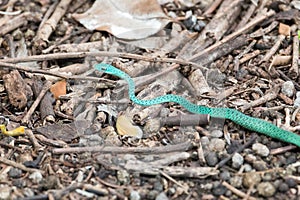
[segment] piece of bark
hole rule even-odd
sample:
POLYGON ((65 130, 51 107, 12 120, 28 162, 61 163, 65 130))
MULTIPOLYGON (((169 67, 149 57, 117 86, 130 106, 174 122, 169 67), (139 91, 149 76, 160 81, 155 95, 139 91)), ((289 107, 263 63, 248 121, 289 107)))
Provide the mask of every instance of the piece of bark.
POLYGON ((241 20, 235 29, 236 30, 238 30, 244 27, 245 25, 249 20, 255 11, 257 7, 258 6, 252 3, 248 8, 244 15, 243 16, 241 20))
POLYGON ((228 30, 230 28, 231 28, 236 19, 239 15, 241 2, 237 0, 233 1, 229 0, 226 0, 222 2, 222 3, 216 14, 215 14, 213 18, 205 27, 201 32, 197 39, 194 41, 190 43, 188 43, 184 46, 179 54, 179 57, 187 59, 199 52, 210 45, 212 45, 215 41, 219 41, 228 30))
POLYGON ((49 89, 51 85, 51 82, 50 81, 46 81, 46 82, 43 87, 36 99, 35 99, 33 103, 21 121, 23 122, 21 123, 29 123, 30 121, 30 119, 32 115, 41 101, 44 96, 49 89))
POLYGON ((221 40, 203 50, 198 52, 187 60, 192 61, 199 63, 203 65, 206 65, 223 56, 240 47, 245 45, 247 42, 247 36, 243 35, 242 34, 249 31, 249 30, 262 21, 271 16, 274 15, 274 11, 270 11, 262 15, 260 15, 256 17, 248 23, 247 22, 246 26, 231 34, 225 37, 221 40))
POLYGON ((270 59, 271 61, 271 58, 278 50, 281 44, 286 37, 287 36, 281 35, 279 35, 277 40, 276 41, 276 42, 271 49, 267 52, 263 58, 260 63, 269 61, 270 59))
POLYGON ((299 39, 297 35, 293 36, 293 48, 292 65, 290 69, 289 68, 289 73, 288 73, 291 78, 291 79, 295 80, 298 77, 299 73, 299 67, 298 63, 299 57, 299 39))
MULTIPOLYGON (((49 121, 49 120, 53 122, 55 115, 52 104, 54 99, 53 98, 51 95, 52 94, 48 91, 42 99, 40 103, 39 109, 41 114, 41 119, 44 121, 49 121)), ((33 84, 33 92, 36 99, 39 95, 43 87, 43 85, 42 81, 35 78, 33 84)))
POLYGON ((209 64, 213 62, 215 60, 225 55, 238 48, 247 44, 248 42, 248 40, 246 36, 244 35, 238 37, 226 42, 226 43, 220 45, 218 48, 209 50, 209 51, 203 54, 197 54, 190 58, 189 60, 195 62, 200 63, 200 65, 204 66, 209 64))
POLYGON ((27 103, 27 102, 32 96, 32 91, 29 85, 27 85, 25 81, 16 69, 10 72, 10 73, 3 76, 4 83, 6 90, 7 91, 10 103, 15 107, 20 109, 25 107, 27 103))
POLYGON ((34 21, 36 22, 40 21, 41 16, 37 13, 25 12, 11 19, 6 23, 2 26, 0 26, 0 36, 4 35, 22 26, 27 24, 29 20, 30 21, 34 21))
POLYGON ((258 99, 250 102, 251 103, 246 104, 239 109, 243 112, 251 108, 252 107, 253 107, 263 104, 272 100, 276 98, 277 97, 280 90, 280 85, 278 84, 276 85, 265 94, 265 95, 258 99))
POLYGON ((69 5, 72 1, 70 0, 62 0, 57 6, 51 17, 44 23, 44 26, 43 26, 38 30, 37 35, 35 39, 35 45, 38 46, 40 45, 42 41, 48 41, 48 39, 53 31, 54 31, 57 25, 60 20, 64 15, 69 5))
POLYGON ((173 145, 162 146, 148 147, 126 147, 106 146, 108 145, 100 146, 76 147, 58 148, 53 149, 52 152, 54 154, 76 153, 85 153, 89 152, 96 153, 100 153, 99 152, 103 154, 105 153, 114 154, 127 154, 131 153, 144 154, 163 154, 171 152, 175 152, 186 151, 190 150, 194 148, 194 144, 189 140, 187 140, 187 141, 173 145))
POLYGON ((62 44, 57 46, 57 49, 61 50, 59 51, 62 52, 83 52, 87 51, 87 52, 91 50, 91 49, 95 49, 103 51, 105 48, 104 42, 102 41, 97 41, 95 42, 89 42, 78 44, 62 44))
POLYGON ((190 74, 188 78, 191 84, 196 91, 197 95, 201 95, 205 93, 212 92, 214 91, 209 87, 209 86, 206 79, 203 74, 201 70, 199 69, 196 70, 190 74))

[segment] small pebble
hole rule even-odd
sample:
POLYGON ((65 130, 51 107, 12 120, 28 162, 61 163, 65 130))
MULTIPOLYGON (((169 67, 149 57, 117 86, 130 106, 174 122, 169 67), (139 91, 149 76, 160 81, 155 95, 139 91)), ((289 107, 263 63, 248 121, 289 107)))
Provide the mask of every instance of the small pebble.
POLYGON ((270 149, 274 149, 279 148, 282 146, 281 143, 280 143, 277 141, 273 141, 269 142, 269 145, 270 149))
POLYGON ((276 190, 276 188, 269 182, 263 182, 259 184, 258 183, 257 188, 258 192, 261 196, 266 197, 271 197, 275 194, 276 190))
POLYGON ((23 36, 23 32, 19 29, 16 29, 12 34, 14 40, 19 40, 24 37, 21 36, 23 36))
POLYGON ((240 168, 244 161, 244 160, 243 156, 238 153, 235 153, 232 158, 232 167, 236 169, 240 168))
POLYGON ((153 190, 154 188, 155 190, 160 192, 163 191, 163 186, 161 182, 159 181, 155 181, 157 182, 154 182, 153 190))
POLYGON ((250 188, 252 186, 256 185, 261 182, 261 177, 258 173, 252 172, 248 173, 247 172, 243 178, 243 184, 246 188, 250 188))
POLYGON ((117 178, 120 184, 122 185, 126 185, 128 184, 130 180, 130 176, 128 172, 125 170, 118 170, 117 173, 117 178))
POLYGON ((217 196, 220 196, 225 194, 227 190, 227 188, 221 184, 219 184, 219 185, 213 188, 212 193, 217 196))
POLYGON ((158 195, 159 194, 158 191, 154 190, 152 190, 148 192, 145 199, 155 199, 158 195))
POLYGON ((252 150, 257 154, 261 156, 266 157, 269 155, 270 151, 267 146, 264 145, 260 143, 256 143, 252 145, 252 150))
POLYGON ((38 171, 34 172, 33 173, 29 175, 29 179, 33 180, 31 181, 35 183, 40 183, 43 179, 43 178, 42 174, 38 171))
POLYGON ((195 26, 194 25, 194 30, 198 32, 202 30, 206 25, 206 23, 204 21, 200 20, 198 21, 197 22, 195 26))
POLYGON ((169 13, 168 11, 168 16, 174 19, 178 17, 177 16, 175 12, 171 11, 169 13))
POLYGON ((205 156, 208 166, 212 167, 216 165, 219 161, 217 155, 217 153, 215 152, 209 152, 206 156, 206 158, 205 156))
POLYGON ((91 42, 100 41, 102 36, 102 33, 100 32, 94 32, 91 37, 90 40, 91 42))
POLYGON ((209 138, 205 136, 203 137, 201 137, 200 141, 201 139, 201 143, 203 147, 203 148, 207 148, 210 142, 209 138))
POLYGON ((252 166, 248 164, 244 164, 244 170, 245 172, 249 172, 253 170, 252 166))
POLYGON ((271 181, 273 177, 272 176, 270 173, 264 173, 262 177, 263 181, 271 181))
POLYGON ((296 99, 294 101, 294 107, 300 107, 300 92, 297 92, 296 95, 296 99))
POLYGON ((253 164, 254 169, 256 169, 258 171, 263 171, 268 169, 267 164, 263 161, 255 161, 253 164))
POLYGON ((156 133, 160 130, 161 126, 161 119, 159 118, 153 118, 155 119, 151 119, 147 120, 147 121, 143 129, 145 133, 145 134, 149 135, 155 133, 156 133))
POLYGON ((240 176, 235 176, 231 178, 230 181, 230 185, 232 185, 232 186, 237 188, 241 188, 243 180, 244 179, 240 176))
POLYGON ((132 190, 130 193, 130 200, 140 200, 141 199, 140 195, 138 191, 132 190))
POLYGON ((284 94, 289 97, 292 97, 294 93, 295 89, 294 85, 292 81, 287 81, 283 83, 282 86, 281 90, 283 94, 284 94))
POLYGON ((297 186, 297 184, 295 180, 291 178, 287 178, 285 181, 285 183, 290 187, 288 188, 293 188, 297 186))
POLYGON ((205 190, 211 190, 213 187, 213 183, 208 183, 206 184, 201 184, 201 188, 205 190))
POLYGON ((288 191, 289 190, 289 186, 285 183, 283 183, 279 185, 278 189, 280 192, 284 192, 283 193, 288 191))
POLYGON ((27 187, 26 186, 23 190, 23 192, 22 192, 24 196, 31 197, 35 195, 34 191, 32 191, 34 190, 27 187))
POLYGON ((273 164, 277 167, 281 167, 285 165, 286 165, 286 157, 282 155, 278 155, 277 158, 276 163, 273 164))
POLYGON ((209 144, 209 150, 211 151, 222 152, 225 148, 225 144, 224 140, 217 138, 212 138, 209 144))
POLYGON ((159 193, 155 199, 156 200, 169 200, 169 199, 165 193, 166 192, 161 192, 160 195, 159 193))
POLYGON ((231 176, 229 171, 226 170, 222 172, 221 171, 220 178, 225 181, 229 180, 231 176))
POLYGON ((256 161, 257 159, 255 155, 251 154, 247 154, 245 157, 245 160, 250 163, 252 163, 256 161))
POLYGON ((12 181, 12 183, 13 185, 19 188, 24 188, 26 185, 27 184, 26 181, 23 180, 19 178, 12 181))
POLYGON ((211 132, 211 137, 215 138, 219 138, 223 136, 223 132, 220 130, 216 129, 212 131, 211 132))
POLYGON ((227 190, 225 194, 226 197, 232 197, 233 193, 232 195, 232 191, 228 190, 227 190))
POLYGON ((286 165, 292 164, 296 162, 297 162, 297 160, 296 155, 292 155, 288 156, 288 158, 286 160, 286 165))
POLYGON ((174 195, 176 193, 176 189, 174 187, 170 187, 169 189, 168 187, 168 194, 170 195, 174 195))
POLYGON ((27 30, 24 35, 27 40, 31 40, 36 34, 35 31, 31 30, 32 29, 27 29, 27 30))
POLYGON ((280 187, 278 186, 281 185, 283 181, 280 179, 275 180, 274 182, 272 182, 275 188, 276 188, 280 187))
POLYGON ((41 184, 42 188, 46 190, 55 189, 57 188, 59 183, 59 179, 58 177, 54 175, 51 175, 47 177, 41 182, 40 186, 41 184))
POLYGON ((2 188, 1 186, 0 193, 0 198, 3 199, 10 199, 11 194, 13 190, 12 189, 12 188, 7 186, 3 186, 2 188))
POLYGON ((10 172, 8 173, 11 178, 20 178, 22 174, 22 170, 21 170, 17 168, 12 168, 8 171, 10 172))

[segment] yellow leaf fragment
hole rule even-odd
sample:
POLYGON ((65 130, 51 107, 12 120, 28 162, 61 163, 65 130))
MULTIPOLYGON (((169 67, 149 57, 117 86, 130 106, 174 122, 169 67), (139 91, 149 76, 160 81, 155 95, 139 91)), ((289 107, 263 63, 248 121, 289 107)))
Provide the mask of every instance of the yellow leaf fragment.
POLYGON ((142 130, 137 126, 133 126, 129 118, 124 115, 118 116, 116 126, 118 134, 121 135, 131 136, 139 138, 141 138, 143 134, 142 130))
POLYGON ((0 129, 3 135, 4 134, 8 136, 19 136, 25 133, 25 127, 23 126, 21 126, 12 130, 8 131, 6 130, 6 126, 4 125, 0 125, 0 129))

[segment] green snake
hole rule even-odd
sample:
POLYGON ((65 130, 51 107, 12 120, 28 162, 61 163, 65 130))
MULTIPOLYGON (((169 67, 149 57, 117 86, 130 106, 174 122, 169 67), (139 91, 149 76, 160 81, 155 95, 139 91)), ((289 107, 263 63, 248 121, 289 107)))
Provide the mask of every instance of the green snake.
POLYGON ((116 76, 127 81, 129 88, 128 92, 130 100, 137 104, 143 106, 149 106, 169 102, 174 102, 179 104, 185 108, 189 111, 193 113, 200 114, 206 114, 212 116, 210 117, 228 119, 245 128, 254 131, 258 132, 285 142, 293 144, 300 147, 300 136, 292 132, 282 129, 278 127, 273 124, 258 118, 254 118, 246 115, 234 109, 228 108, 211 108, 204 106, 194 104, 182 97, 181 96, 169 94, 161 96, 148 100, 142 100, 137 98, 135 94, 135 84, 133 80, 129 75, 113 66, 108 64, 101 63, 95 65, 95 69, 102 72, 116 76))

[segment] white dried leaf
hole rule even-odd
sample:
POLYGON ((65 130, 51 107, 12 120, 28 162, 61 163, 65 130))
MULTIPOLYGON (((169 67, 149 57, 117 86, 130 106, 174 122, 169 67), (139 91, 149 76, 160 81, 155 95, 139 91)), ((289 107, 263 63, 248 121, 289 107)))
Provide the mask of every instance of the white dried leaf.
POLYGON ((126 39, 138 39, 145 38, 156 33, 162 29, 169 21, 167 17, 163 12, 160 6, 156 0, 96 0, 92 7, 89 10, 82 14, 73 14, 73 17, 85 26, 88 30, 97 30, 106 31, 110 33, 119 38, 126 39))

